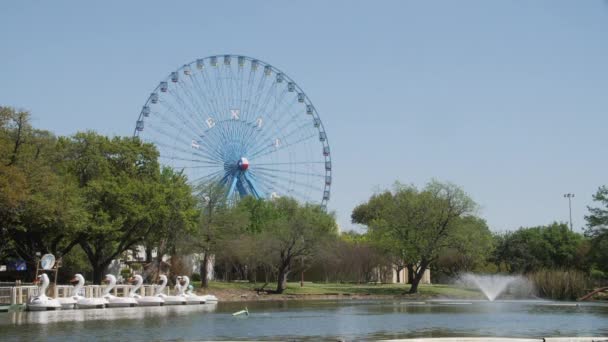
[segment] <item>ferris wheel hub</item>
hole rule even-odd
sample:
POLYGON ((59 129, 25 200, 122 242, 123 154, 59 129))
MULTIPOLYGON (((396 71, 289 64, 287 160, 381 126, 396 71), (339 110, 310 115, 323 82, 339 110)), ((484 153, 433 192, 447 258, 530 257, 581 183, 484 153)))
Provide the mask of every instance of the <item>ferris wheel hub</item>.
POLYGON ((247 170, 249 166, 249 162, 247 158, 243 157, 239 159, 238 164, 239 169, 243 171, 247 170))

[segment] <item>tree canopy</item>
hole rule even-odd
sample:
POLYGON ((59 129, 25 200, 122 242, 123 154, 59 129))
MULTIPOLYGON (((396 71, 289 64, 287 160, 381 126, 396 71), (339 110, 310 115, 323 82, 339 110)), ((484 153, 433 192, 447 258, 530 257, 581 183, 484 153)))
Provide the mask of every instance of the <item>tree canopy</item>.
POLYGON ((591 254, 595 267, 605 272, 608 272, 608 186, 601 186, 593 196, 593 200, 598 203, 598 207, 588 207, 589 213, 585 218, 587 222, 587 227, 584 234, 591 239, 591 254))
POLYGON ((387 191, 372 196, 369 201, 356 207, 353 211, 352 216, 353 222, 366 225, 370 231, 372 238, 394 250, 397 255, 408 262, 413 277, 410 293, 416 293, 419 283, 428 267, 438 259, 442 251, 455 245, 455 238, 462 219, 472 215, 476 209, 476 205, 470 197, 460 188, 454 184, 432 181, 420 190, 413 186, 396 184, 394 191, 387 191))

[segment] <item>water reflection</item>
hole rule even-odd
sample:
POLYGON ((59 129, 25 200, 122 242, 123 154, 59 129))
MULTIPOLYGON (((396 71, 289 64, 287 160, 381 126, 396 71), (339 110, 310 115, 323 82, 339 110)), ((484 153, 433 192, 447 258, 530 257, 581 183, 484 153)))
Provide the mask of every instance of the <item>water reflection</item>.
POLYGON ((9 313, 10 321, 14 325, 37 324, 47 324, 61 322, 77 322, 107 320, 136 319, 145 319, 160 316, 168 316, 187 315, 199 312, 214 312, 218 304, 204 304, 204 305, 149 307, 137 307, 102 309, 67 310, 53 311, 27 312, 15 312, 9 313))
POLYGON ((351 340, 418 337, 473 336, 508 336, 519 337, 608 335, 608 306, 589 304, 575 306, 539 301, 506 301, 502 302, 472 301, 463 302, 447 301, 410 302, 406 301, 352 301, 221 303, 217 305, 128 308, 39 312, 17 312, 0 314, 0 334, 3 340, 48 340, 62 341, 68 338, 114 340, 169 340, 248 339, 285 340, 289 339, 308 340, 344 339, 351 340), (241 310, 246 306, 250 309, 250 316, 232 317, 233 312, 241 310))

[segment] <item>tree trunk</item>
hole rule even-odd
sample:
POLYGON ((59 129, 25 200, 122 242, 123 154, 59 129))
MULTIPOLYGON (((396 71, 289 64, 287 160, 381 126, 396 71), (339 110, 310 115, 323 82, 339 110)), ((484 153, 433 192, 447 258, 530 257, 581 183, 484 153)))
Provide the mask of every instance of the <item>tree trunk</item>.
POLYGON ((408 272, 407 277, 408 277, 406 281, 407 284, 411 284, 413 283, 414 275, 415 275, 414 266, 413 264, 407 264, 407 266, 406 267, 408 272))
POLYGON ((96 263, 92 263, 93 275, 93 283, 98 285, 102 283, 102 281, 104 278, 104 274, 109 264, 110 263, 100 263, 102 264, 96 263))
POLYGON ((398 266, 395 268, 396 272, 396 282, 397 284, 401 283, 400 276, 400 271, 404 268, 399 266, 398 266))
POLYGON ((209 270, 208 262, 209 260, 209 255, 206 251, 204 254, 203 261, 201 276, 201 286, 204 288, 208 288, 209 284, 208 278, 209 270))
POLYGON ((147 263, 151 263, 152 261, 152 247, 145 247, 145 262, 147 263))
POLYGON ((289 263, 288 263, 283 262, 279 269, 277 280, 277 284, 276 293, 281 295, 286 288, 287 284, 287 279, 289 272, 289 263))
POLYGON ((413 272, 414 278, 412 279, 412 283, 410 289, 408 293, 413 294, 417 293, 418 289, 418 286, 428 266, 428 262, 424 261, 421 261, 420 265, 417 272, 413 272))

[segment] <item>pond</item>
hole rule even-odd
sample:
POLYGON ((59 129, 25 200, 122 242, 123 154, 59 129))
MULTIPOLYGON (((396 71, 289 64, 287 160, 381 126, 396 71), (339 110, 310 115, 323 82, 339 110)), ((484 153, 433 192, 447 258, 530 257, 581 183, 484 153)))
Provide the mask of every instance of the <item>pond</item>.
POLYGON ((519 337, 570 336, 608 336, 608 305, 593 303, 574 303, 539 301, 429 301, 425 302, 344 300, 340 301, 300 301, 221 303, 214 305, 76 310, 37 312, 20 312, 0 313, 0 336, 2 340, 63 341, 67 339, 116 341, 121 340, 239 340, 263 339, 268 340, 368 340, 419 337, 492 336, 519 337), (241 310, 247 306, 251 315, 232 316, 233 312, 241 310))

